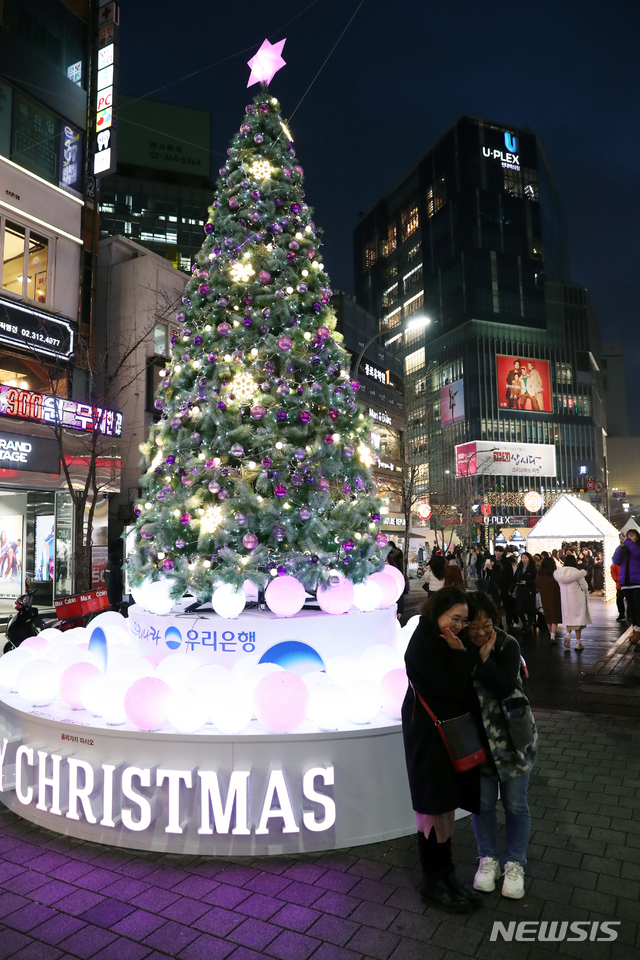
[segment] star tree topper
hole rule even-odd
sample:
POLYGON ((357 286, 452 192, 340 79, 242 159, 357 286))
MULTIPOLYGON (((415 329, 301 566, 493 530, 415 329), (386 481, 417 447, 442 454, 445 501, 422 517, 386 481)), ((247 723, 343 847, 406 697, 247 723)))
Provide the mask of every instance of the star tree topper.
POLYGON ((286 62, 281 56, 286 38, 272 45, 266 38, 258 51, 248 62, 251 72, 247 86, 250 86, 256 83, 261 83, 268 85, 276 72, 284 66, 286 62))

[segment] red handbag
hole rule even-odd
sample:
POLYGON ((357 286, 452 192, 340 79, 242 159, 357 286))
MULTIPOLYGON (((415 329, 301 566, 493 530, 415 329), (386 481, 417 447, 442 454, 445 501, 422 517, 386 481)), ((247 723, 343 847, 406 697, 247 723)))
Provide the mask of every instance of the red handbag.
POLYGON ((414 687, 414 692, 434 723, 447 753, 454 768, 458 772, 465 772, 481 764, 487 757, 473 716, 469 713, 444 721, 440 721, 427 704, 419 692, 414 687))

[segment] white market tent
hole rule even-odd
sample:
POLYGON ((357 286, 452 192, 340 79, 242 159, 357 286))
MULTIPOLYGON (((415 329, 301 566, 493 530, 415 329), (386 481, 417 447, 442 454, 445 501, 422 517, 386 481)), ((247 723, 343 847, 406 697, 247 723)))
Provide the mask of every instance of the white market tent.
POLYGON ((634 529, 640 533, 640 528, 633 518, 630 518, 625 525, 621 528, 621 532, 626 534, 630 529, 634 529))
POLYGON ((538 522, 527 537, 527 551, 533 553, 539 553, 543 550, 551 551, 560 547, 564 541, 603 541, 605 601, 615 599, 616 591, 615 585, 610 575, 610 567, 613 553, 619 542, 619 532, 595 507, 576 497, 563 494, 538 522))

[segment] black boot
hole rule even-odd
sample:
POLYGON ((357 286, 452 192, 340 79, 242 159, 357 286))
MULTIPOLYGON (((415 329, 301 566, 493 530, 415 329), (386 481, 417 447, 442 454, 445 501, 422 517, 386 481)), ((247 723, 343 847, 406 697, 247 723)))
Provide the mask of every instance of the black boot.
POLYGON ((447 885, 452 891, 461 896, 466 898, 474 910, 483 907, 484 901, 481 893, 469 886, 460 882, 456 876, 454 863, 450 863, 448 867, 444 870, 444 878, 447 885))
POLYGON ((455 913, 469 913, 472 908, 470 901, 465 896, 461 896, 448 886, 445 880, 444 872, 440 862, 442 858, 442 844, 438 844, 433 829, 428 839, 422 833, 418 833, 418 845, 423 876, 423 882, 420 888, 421 897, 426 901, 431 903, 448 912, 455 913))

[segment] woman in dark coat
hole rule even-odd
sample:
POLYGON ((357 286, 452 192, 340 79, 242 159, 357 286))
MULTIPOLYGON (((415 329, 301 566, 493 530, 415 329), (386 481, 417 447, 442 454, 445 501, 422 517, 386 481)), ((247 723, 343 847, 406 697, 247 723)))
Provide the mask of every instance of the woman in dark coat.
POLYGON ((515 574, 516 590, 516 597, 519 613, 525 632, 532 632, 535 625, 536 615, 535 597, 536 593, 536 577, 537 569, 530 553, 524 552, 515 574))
POLYGON ((558 643, 556 636, 558 624, 562 622, 561 595, 559 584, 554 578, 554 574, 557 568, 554 559, 549 557, 542 560, 536 579, 536 588, 541 598, 544 615, 550 634, 552 644, 558 643))
POLYGON ((480 775, 477 767, 461 774, 455 771, 433 722, 418 698, 419 693, 439 720, 450 719, 472 711, 481 725, 479 708, 472 681, 472 672, 478 661, 478 652, 466 649, 458 635, 466 623, 468 611, 465 592, 456 587, 443 587, 428 600, 425 610, 407 648, 405 659, 409 685, 402 710, 403 733, 409 783, 418 829, 418 845, 423 873, 422 897, 450 912, 465 913, 482 904, 482 897, 458 882, 451 856, 451 844, 456 808, 460 807, 476 813, 480 811, 480 775))

